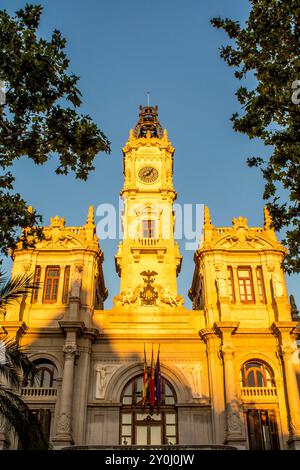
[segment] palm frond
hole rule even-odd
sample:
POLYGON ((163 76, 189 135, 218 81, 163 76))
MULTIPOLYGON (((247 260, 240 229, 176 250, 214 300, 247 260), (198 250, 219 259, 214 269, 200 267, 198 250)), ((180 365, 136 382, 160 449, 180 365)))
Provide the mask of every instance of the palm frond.
POLYGON ((49 449, 49 444, 47 439, 37 418, 19 396, 7 388, 0 386, 0 414, 2 414, 10 426, 15 430, 22 445, 23 449, 30 450, 45 450, 49 449))
POLYGON ((0 378, 1 376, 9 383, 15 387, 19 387, 23 384, 21 383, 28 378, 29 374, 35 374, 36 370, 35 365, 31 362, 27 356, 23 347, 19 343, 12 339, 5 338, 1 340, 4 353, 1 361, 0 362, 0 378))
POLYGON ((5 305, 3 304, 8 304, 31 292, 36 290, 40 287, 39 283, 33 281, 33 274, 21 274, 11 279, 2 279, 2 276, 0 275, 1 282, 0 285, 0 306, 5 305))

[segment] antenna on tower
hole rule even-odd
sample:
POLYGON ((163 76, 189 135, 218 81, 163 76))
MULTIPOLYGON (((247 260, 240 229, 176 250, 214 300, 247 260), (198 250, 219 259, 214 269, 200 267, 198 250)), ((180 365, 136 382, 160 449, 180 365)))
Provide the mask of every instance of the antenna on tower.
POLYGON ((147 91, 147 104, 148 108, 150 104, 150 93, 151 92, 147 91))

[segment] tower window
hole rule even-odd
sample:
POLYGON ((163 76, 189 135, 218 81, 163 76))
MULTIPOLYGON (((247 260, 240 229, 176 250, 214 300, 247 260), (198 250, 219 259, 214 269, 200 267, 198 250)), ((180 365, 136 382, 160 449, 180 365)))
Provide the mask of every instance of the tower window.
POLYGON ((147 220, 143 220, 142 223, 142 237, 145 238, 155 238, 155 220, 149 219, 147 220))
POLYGON ((56 266, 50 266, 52 267, 47 267, 46 272, 44 290, 43 302, 46 303, 54 303, 57 301, 58 289, 60 273, 60 268, 56 266))
MULTIPOLYGON (((38 284, 40 283, 41 273, 41 268, 40 266, 36 266, 34 276, 34 284, 38 284)), ((37 289, 33 291, 32 296, 31 302, 34 303, 36 303, 38 299, 38 297, 39 289, 37 289)))
POLYGON ((227 270, 228 276, 228 285, 229 295, 231 303, 235 303, 235 296, 234 287, 233 272, 232 267, 228 266, 227 270))
POLYGON ((266 299, 265 292, 263 276, 262 269, 259 265, 256 269, 257 283, 258 284, 259 298, 260 302, 265 303, 266 303, 266 299))
POLYGON ((240 267, 237 272, 238 274, 239 290, 241 303, 254 303, 254 295, 251 269, 246 267, 240 267))
POLYGON ((62 301, 63 303, 67 303, 68 302, 69 288, 70 270, 70 266, 66 266, 64 274, 64 284, 63 288, 62 301))

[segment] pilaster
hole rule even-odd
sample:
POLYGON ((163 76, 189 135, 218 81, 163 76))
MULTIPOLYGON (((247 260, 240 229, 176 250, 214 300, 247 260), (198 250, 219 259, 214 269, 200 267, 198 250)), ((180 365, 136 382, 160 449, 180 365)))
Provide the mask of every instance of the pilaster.
POLYGON ((224 414, 225 406, 223 384, 223 373, 222 360, 220 354, 221 343, 220 338, 216 335, 215 331, 209 328, 206 328, 199 331, 200 338, 205 342, 206 346, 207 359, 208 363, 209 384, 211 405, 213 444, 224 444, 224 427, 225 423, 224 414))
POLYGON ((234 363, 235 348, 232 339, 232 333, 234 333, 239 326, 239 322, 216 322, 214 326, 215 333, 219 335, 222 340, 221 352, 224 366, 224 382, 225 390, 226 412, 226 433, 225 444, 232 445, 242 448, 246 448, 246 439, 243 418, 242 405, 238 397, 236 386, 234 363))
POLYGON ((290 448, 296 450, 300 450, 300 402, 299 391, 295 371, 292 362, 292 355, 297 348, 293 345, 295 338, 293 335, 299 335, 299 332, 296 328, 296 322, 274 322, 271 327, 272 333, 277 337, 278 343, 278 353, 281 358, 283 366, 285 383, 285 387, 287 406, 289 413, 288 417, 289 437, 287 442, 290 448))

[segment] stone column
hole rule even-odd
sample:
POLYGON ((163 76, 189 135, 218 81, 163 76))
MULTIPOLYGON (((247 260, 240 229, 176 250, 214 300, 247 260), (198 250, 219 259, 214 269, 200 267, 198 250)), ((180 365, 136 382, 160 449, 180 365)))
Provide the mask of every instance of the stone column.
POLYGON ((80 308, 81 299, 82 281, 83 266, 80 264, 76 264, 72 273, 71 286, 69 300, 69 311, 68 320, 75 321, 79 320, 80 308))
POLYGON ((286 405, 288 410, 288 415, 289 438, 287 442, 289 449, 300 450, 300 403, 299 392, 296 375, 292 362, 292 355, 295 350, 294 341, 299 335, 299 330, 297 327, 297 322, 290 321, 286 322, 274 322, 271 326, 271 331, 277 339, 278 351, 283 363, 286 401, 286 405))
POLYGON ((200 337, 206 344, 206 348, 208 367, 209 386, 212 418, 212 426, 213 444, 224 444, 224 435, 225 419, 224 415, 225 407, 223 383, 223 373, 222 360, 220 354, 220 348, 221 344, 220 339, 211 328, 200 329, 200 337))
POLYGON ((289 438, 288 443, 291 449, 300 450, 300 402, 299 391, 295 371, 293 367, 292 360, 292 355, 296 348, 291 344, 283 344, 280 348, 280 353, 282 357, 285 376, 287 398, 289 410, 289 430, 290 434, 289 438))
POLYGON ((73 444, 72 433, 72 404, 73 398, 74 376, 74 372, 75 358, 78 353, 77 348, 75 343, 66 343, 63 349, 65 356, 61 394, 60 401, 60 408, 57 421, 56 436, 52 439, 56 444, 60 446, 73 444))
POLYGON ((218 298, 220 313, 220 321, 230 321, 230 313, 229 308, 230 300, 227 289, 227 271, 225 273, 223 264, 216 264, 215 266, 216 284, 217 288, 218 298))
POLYGON ((216 322, 214 325, 214 329, 218 335, 222 338, 222 342, 221 353, 223 358, 224 372, 224 378, 226 410, 226 435, 225 444, 236 446, 242 449, 246 448, 245 428, 244 423, 242 405, 237 395, 236 378, 234 363, 234 356, 235 348, 232 341, 232 333, 238 328, 239 322, 216 322))
POLYGON ((225 443, 231 445, 237 445, 240 447, 245 447, 245 440, 243 420, 243 415, 239 401, 237 397, 234 364, 234 352, 235 350, 233 346, 229 344, 223 344, 222 349, 222 353, 224 365, 224 374, 226 406, 226 413, 227 431, 225 443))

